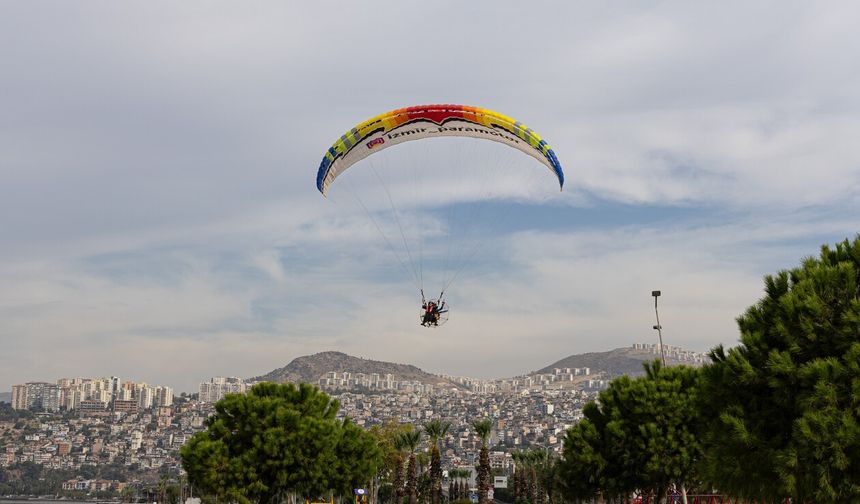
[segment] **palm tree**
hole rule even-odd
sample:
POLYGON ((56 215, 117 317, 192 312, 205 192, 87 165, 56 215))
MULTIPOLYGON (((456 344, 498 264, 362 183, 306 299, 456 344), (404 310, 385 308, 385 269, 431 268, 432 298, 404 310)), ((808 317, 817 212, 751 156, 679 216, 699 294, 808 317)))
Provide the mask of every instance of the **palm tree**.
POLYGON ((457 479, 454 483, 454 491, 451 500, 464 499, 468 498, 465 480, 471 473, 467 469, 452 469, 449 473, 452 479, 457 479))
POLYGON ((394 492, 394 504, 403 504, 404 490, 404 485, 403 472, 404 466, 403 451, 407 446, 404 438, 404 434, 401 433, 394 436, 393 442, 396 453, 395 465, 393 482, 394 492))
POLYGON ((460 478, 459 492, 459 496, 462 500, 468 498, 469 491, 468 484, 468 479, 471 474, 471 471, 465 469, 461 469, 459 474, 460 478))
POLYGON ((424 430, 430 441, 430 454, 431 504, 440 504, 442 495, 442 479, 441 454, 438 445, 439 439, 445 435, 450 427, 450 423, 437 420, 432 420, 424 423, 424 430))
POLYGON ((403 434, 403 441, 409 450, 410 455, 407 467, 406 492, 409 499, 409 504, 417 504, 418 500, 418 476, 417 463, 415 451, 420 443, 421 435, 420 431, 409 431, 403 434))
POLYGON ((478 492, 479 504, 487 504, 488 500, 488 492, 490 488, 490 474, 491 474, 487 444, 492 427, 492 422, 488 419, 472 421, 473 427, 480 438, 482 443, 479 456, 478 481, 478 492))
POLYGON ((521 499, 525 497, 524 487, 525 485, 525 481, 524 456, 522 451, 515 451, 511 453, 514 464, 513 487, 514 485, 514 502, 520 502, 521 499))
POLYGON ((515 500, 522 499, 527 500, 533 504, 543 504, 548 498, 551 502, 556 468, 554 460, 548 450, 538 449, 527 451, 519 451, 512 454, 515 465, 515 500))
POLYGON ((129 503, 135 500, 136 489, 133 486, 129 485, 125 486, 121 492, 121 497, 123 502, 127 502, 129 503))

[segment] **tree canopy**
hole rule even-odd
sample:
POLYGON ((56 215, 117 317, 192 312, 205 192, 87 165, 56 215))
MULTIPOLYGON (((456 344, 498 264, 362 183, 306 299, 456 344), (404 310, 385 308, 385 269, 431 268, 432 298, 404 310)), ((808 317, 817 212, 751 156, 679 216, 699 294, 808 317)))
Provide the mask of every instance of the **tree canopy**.
POLYGON ((790 496, 797 502, 815 501, 821 503, 860 502, 860 239, 859 235, 850 243, 847 239, 833 248, 823 246, 819 257, 805 259, 800 266, 765 278, 765 296, 738 319, 742 344, 727 351, 720 346, 710 353, 713 363, 704 369, 703 410, 709 421, 704 437, 707 456, 705 466, 707 475, 722 489, 738 497, 778 499, 790 496))
POLYGON ((828 503, 860 502, 860 234, 853 240, 822 248, 819 257, 805 258, 800 266, 765 278, 765 296, 738 318, 741 344, 727 351, 721 345, 710 351, 711 362, 698 371, 682 367, 666 369, 656 364, 647 365, 645 378, 620 378, 584 409, 584 419, 566 433, 564 458, 559 467, 560 485, 569 498, 590 498, 600 493, 607 497, 623 497, 638 489, 661 495, 669 484, 686 485, 701 481, 731 497, 770 502, 807 502, 828 503))
POLYGON ((599 493, 609 497, 629 495, 634 492, 639 492, 662 496, 671 485, 683 486, 688 483, 694 472, 700 453, 697 437, 698 415, 696 396, 698 375, 697 369, 683 366, 665 368, 656 361, 645 364, 646 375, 638 378, 621 377, 613 381, 607 390, 600 393, 598 401, 590 403, 584 408, 584 419, 568 431, 564 443, 564 457, 558 468, 562 491, 570 498, 591 498, 599 493))
POLYGON ((195 435, 181 450, 182 464, 195 487, 218 498, 246 502, 273 503, 289 493, 314 497, 332 492, 342 495, 351 494, 351 489, 365 485, 382 465, 382 452, 372 435, 348 421, 335 419, 340 404, 315 387, 308 385, 261 383, 252 388, 247 394, 230 394, 215 405, 216 413, 207 420, 207 429, 195 435))

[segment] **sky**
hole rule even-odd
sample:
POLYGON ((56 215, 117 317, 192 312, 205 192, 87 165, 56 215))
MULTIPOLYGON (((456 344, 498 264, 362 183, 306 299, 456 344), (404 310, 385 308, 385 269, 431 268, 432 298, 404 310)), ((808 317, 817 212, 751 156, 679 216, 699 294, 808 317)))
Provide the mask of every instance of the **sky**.
POLYGON ((506 377, 534 370, 570 355, 656 341, 653 290, 658 289, 664 343, 702 352, 739 341, 735 319, 762 296, 762 279, 860 231, 860 37, 855 36, 860 7, 856 2, 361 2, 47 2, 15 0, 0 5, 0 392, 18 383, 78 376, 118 376, 190 392, 210 376, 256 376, 318 351, 336 350, 366 358, 413 364, 431 372, 486 378, 506 377), (315 188, 316 170, 327 147, 348 128, 386 110, 425 103, 460 103, 493 109, 529 124, 551 144, 566 171, 565 191, 559 193, 548 172, 530 157, 481 144, 460 169, 447 164, 460 151, 448 144, 429 149, 414 142, 391 148, 389 157, 351 167, 354 177, 323 198, 315 188), (384 179, 408 232, 426 236, 428 289, 434 289, 432 259, 440 257, 462 215, 477 216, 460 243, 480 240, 479 249, 449 289, 450 320, 439 330, 419 327, 420 296, 396 249, 398 233, 383 217, 386 204, 372 181, 384 179), (444 163, 418 182, 430 199, 411 200, 394 165, 444 163), (479 170, 483 154, 492 168, 503 160, 513 179, 479 170))

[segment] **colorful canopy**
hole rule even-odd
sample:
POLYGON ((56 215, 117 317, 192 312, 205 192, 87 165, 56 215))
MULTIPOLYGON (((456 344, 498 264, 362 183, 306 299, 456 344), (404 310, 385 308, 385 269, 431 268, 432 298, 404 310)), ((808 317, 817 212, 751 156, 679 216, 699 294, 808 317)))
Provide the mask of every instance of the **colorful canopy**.
POLYGON ((562 168, 553 150, 537 133, 514 119, 487 109, 461 105, 438 104, 402 108, 385 113, 361 123, 342 136, 329 148, 321 162, 317 177, 317 187, 324 196, 333 181, 350 166, 370 155, 391 146, 407 141, 444 136, 472 137, 496 141, 517 149, 533 157, 549 168, 558 178, 560 188, 563 187, 564 179, 562 168))

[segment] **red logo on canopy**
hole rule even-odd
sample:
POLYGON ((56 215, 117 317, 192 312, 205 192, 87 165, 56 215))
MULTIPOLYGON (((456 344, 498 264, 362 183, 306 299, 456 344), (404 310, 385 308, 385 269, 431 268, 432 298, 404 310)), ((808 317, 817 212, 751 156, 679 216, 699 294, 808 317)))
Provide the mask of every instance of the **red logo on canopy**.
POLYGON ((366 145, 368 149, 372 149, 375 145, 383 144, 384 142, 384 138, 380 137, 366 143, 366 145))

